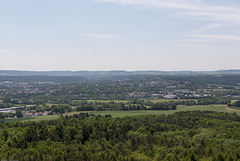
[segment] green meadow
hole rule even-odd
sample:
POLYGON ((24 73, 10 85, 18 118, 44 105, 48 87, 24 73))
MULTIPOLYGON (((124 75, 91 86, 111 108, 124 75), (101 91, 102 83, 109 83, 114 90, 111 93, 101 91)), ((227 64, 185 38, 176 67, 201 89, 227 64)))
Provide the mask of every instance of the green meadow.
POLYGON ((195 110, 204 111, 209 111, 226 112, 231 112, 231 113, 235 112, 239 115, 240 115, 240 111, 238 111, 230 110, 226 109, 226 105, 200 105, 196 106, 178 106, 177 110, 152 110, 128 111, 96 111, 91 113, 95 113, 93 114, 97 115, 99 114, 105 116, 103 115, 109 114, 113 116, 111 117, 121 117, 130 116, 143 115, 147 115, 149 114, 154 115, 167 114, 165 115, 176 113, 174 112, 185 111, 197 111, 195 110))
POLYGON ((181 101, 197 101, 197 99, 150 99, 152 100, 148 100, 154 103, 159 103, 163 102, 176 101, 174 102, 181 101))
POLYGON ((45 116, 40 116, 26 117, 19 118, 13 119, 6 119, 5 122, 14 122, 18 121, 22 122, 31 121, 38 121, 36 122, 46 120, 52 120, 56 119, 60 117, 59 115, 47 115, 45 116))
MULTIPOLYGON (((234 112, 240 115, 240 111, 236 111, 238 110, 236 108, 226 109, 227 105, 203 105, 191 106, 179 105, 177 108, 177 110, 145 110, 125 111, 94 111, 92 112, 88 111, 89 113, 93 113, 96 115, 100 115, 104 116, 108 114, 112 115, 112 117, 123 117, 128 116, 147 115, 155 115, 166 114, 166 115, 181 111, 197 111, 195 110, 204 111, 211 111, 224 112, 228 112, 232 113, 234 112)), ((4 122, 14 122, 19 121, 23 122, 28 121, 34 121, 51 120, 59 118, 59 116, 57 115, 46 115, 48 116, 43 116, 27 117, 12 119, 8 119, 4 122)), ((64 113, 64 117, 66 115, 70 116, 74 114, 85 113, 84 111, 77 111, 79 112, 74 111, 76 112, 72 112, 65 114, 64 113)))

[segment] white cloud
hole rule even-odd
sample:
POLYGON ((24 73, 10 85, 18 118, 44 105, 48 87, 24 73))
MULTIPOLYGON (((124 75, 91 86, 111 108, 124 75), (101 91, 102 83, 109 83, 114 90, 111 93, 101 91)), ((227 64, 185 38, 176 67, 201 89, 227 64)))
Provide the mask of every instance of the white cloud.
POLYGON ((0 53, 4 53, 9 51, 7 50, 0 49, 0 53))
POLYGON ((204 11, 198 12, 188 12, 178 13, 177 15, 181 17, 186 17, 191 19, 200 20, 211 21, 226 22, 236 24, 240 24, 240 9, 238 12, 234 11, 229 11, 227 12, 219 10, 213 11, 215 10, 211 11, 210 12, 211 8, 205 12, 204 11))
POLYGON ((111 34, 90 34, 87 33, 83 35, 85 36, 94 38, 103 39, 114 39, 121 38, 117 35, 111 34))
POLYGON ((198 19, 203 20, 209 20, 229 22, 236 23, 240 24, 240 8, 239 8, 235 6, 231 6, 225 7, 225 6, 209 4, 209 2, 200 0, 95 0, 98 2, 107 2, 116 3, 120 5, 131 5, 137 7, 153 8, 157 8, 176 9, 172 12, 174 12, 179 16, 184 16, 184 18, 198 19))
POLYGON ((209 24, 211 25, 206 25, 198 29, 197 29, 190 31, 183 35, 185 36, 192 39, 190 39, 187 41, 194 42, 202 42, 225 41, 240 41, 240 36, 234 35, 228 35, 220 34, 222 35, 212 34, 206 34, 206 32, 208 32, 217 28, 223 27, 225 25, 215 24, 209 24))
POLYGON ((230 35, 217 35, 203 34, 195 34, 191 35, 186 35, 186 36, 198 38, 209 39, 223 40, 232 41, 240 41, 240 36, 230 35))
POLYGON ((206 25, 202 27, 188 32, 186 35, 194 34, 195 33, 204 32, 209 30, 218 28, 222 26, 223 25, 217 24, 209 24, 211 25, 206 25))
POLYGON ((235 35, 230 35, 228 32, 222 35, 220 35, 209 33, 209 31, 213 31, 213 29, 226 27, 226 24, 230 25, 235 25, 240 26, 240 8, 233 4, 234 5, 225 6, 221 5, 219 1, 215 1, 215 3, 203 0, 95 0, 98 2, 104 2, 115 3, 119 5, 130 5, 134 7, 149 8, 164 9, 168 9, 168 11, 172 12, 176 17, 180 18, 210 22, 215 24, 206 25, 198 29, 187 32, 184 36, 190 37, 200 41, 229 41, 239 41, 240 37, 235 35))

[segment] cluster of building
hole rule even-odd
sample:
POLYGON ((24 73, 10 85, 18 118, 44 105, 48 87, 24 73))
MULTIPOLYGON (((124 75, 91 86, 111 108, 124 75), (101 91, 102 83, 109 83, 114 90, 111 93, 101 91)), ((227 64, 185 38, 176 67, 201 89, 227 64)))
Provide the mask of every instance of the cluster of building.
POLYGON ((10 108, 0 108, 0 113, 16 113, 16 109, 17 110, 21 108, 23 107, 12 107, 10 108))
POLYGON ((133 93, 128 93, 128 96, 132 98, 136 98, 145 97, 150 94, 146 93, 148 92, 131 92, 133 93))
POLYGON ((199 98, 210 97, 211 95, 211 91, 192 91, 185 89, 181 89, 183 90, 179 90, 167 91, 168 90, 159 91, 155 93, 151 92, 136 92, 128 93, 128 97, 133 98, 140 98, 149 97, 153 99, 168 99, 185 98, 199 98))
POLYGON ((21 82, 7 81, 3 81, 5 82, 0 82, 0 93, 5 94, 19 94, 23 93, 32 94, 45 94, 54 93, 56 91, 61 90, 60 88, 56 88, 52 86, 51 88, 47 87, 46 89, 46 87, 48 84, 55 85, 58 83, 48 82, 44 82, 46 83, 40 82, 29 83, 27 82, 23 83, 21 82))
MULTIPOLYGON (((37 112, 34 113, 33 111, 22 111, 23 116, 26 117, 39 116, 45 116, 51 114, 52 111, 37 112)), ((57 112, 53 112, 53 115, 57 114, 55 113, 57 112)))

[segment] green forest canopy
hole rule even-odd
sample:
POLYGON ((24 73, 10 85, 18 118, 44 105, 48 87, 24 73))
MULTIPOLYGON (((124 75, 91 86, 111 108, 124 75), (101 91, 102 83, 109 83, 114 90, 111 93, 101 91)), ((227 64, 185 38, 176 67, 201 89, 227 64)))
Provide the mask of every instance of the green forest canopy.
POLYGON ((47 121, 22 123, 22 122, 0 124, 0 159, 15 160, 96 160, 184 160, 236 160, 240 159, 240 117, 233 113, 228 113, 209 111, 187 111, 185 112, 179 112, 169 115, 148 115, 131 117, 113 118, 109 114, 104 117, 99 115, 95 116, 93 114, 83 113, 70 116, 66 116, 59 119, 47 121))

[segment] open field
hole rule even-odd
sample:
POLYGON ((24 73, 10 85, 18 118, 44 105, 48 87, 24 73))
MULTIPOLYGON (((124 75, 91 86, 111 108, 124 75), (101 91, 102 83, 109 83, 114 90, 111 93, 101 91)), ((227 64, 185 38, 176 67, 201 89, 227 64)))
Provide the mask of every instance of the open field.
POLYGON ((34 119, 34 117, 22 117, 22 118, 8 119, 5 120, 5 122, 14 122, 18 121, 22 122, 34 119))
POLYGON ((75 112, 70 112, 62 115, 65 116, 67 116, 65 115, 71 116, 75 114, 85 113, 94 112, 92 111, 73 111, 75 112))
POLYGON ((46 116, 41 116, 27 117, 12 119, 6 119, 5 123, 6 122, 14 122, 18 121, 22 122, 31 121, 35 121, 39 122, 37 121, 49 120, 53 120, 59 118, 59 116, 57 115, 48 115, 46 116))
MULTIPOLYGON (((60 105, 65 105, 63 104, 56 104, 48 103, 45 105, 51 107, 53 105, 59 106, 60 105)), ((70 106, 74 109, 76 109, 78 107, 76 106, 70 106)))
POLYGON ((110 103, 110 101, 114 101, 116 103, 126 103, 130 101, 124 100, 86 100, 89 102, 96 102, 94 101, 105 103, 110 103))
MULTIPOLYGON (((70 116, 74 114, 84 113, 88 112, 90 113, 94 113, 95 115, 99 115, 99 114, 103 116, 107 114, 113 115, 111 116, 114 117, 122 117, 129 116, 146 115, 150 114, 155 115, 166 114, 166 115, 181 111, 193 111, 198 110, 202 111, 207 110, 211 111, 224 112, 228 112, 232 113, 234 112, 240 115, 240 109, 239 111, 236 109, 231 109, 227 108, 227 105, 207 105, 189 106, 182 105, 178 106, 177 110, 139 110, 131 111, 76 111, 65 114, 62 115, 65 116, 67 115, 70 116)), ((48 115, 46 116, 26 117, 22 118, 12 119, 8 119, 4 122, 14 122, 19 121, 23 122, 28 121, 34 121, 51 120, 59 118, 59 116, 57 115, 48 115)))
MULTIPOLYGON (((149 101, 153 102, 154 103, 168 102, 171 101, 197 101, 197 99, 150 99, 149 101)), ((114 101, 116 103, 127 103, 131 101, 125 100, 85 100, 88 102, 96 102, 107 103, 111 103, 109 102, 114 101)), ((46 106, 59 105, 64 105, 62 104, 57 104, 47 103, 46 106)), ((77 107, 75 106, 70 106, 74 109, 77 107)), ((79 102, 83 100, 76 100, 74 101, 79 101, 79 102)))
POLYGON ((227 105, 198 105, 194 106, 178 106, 177 110, 175 111, 190 111, 199 110, 203 111, 207 110, 210 111, 225 112, 233 112, 231 111, 226 109, 227 105))
POLYGON ((152 100, 148 100, 154 103, 159 103, 163 102, 176 101, 174 102, 181 101, 197 101, 197 99, 150 99, 152 100))
POLYGON ((53 105, 60 105, 58 104, 46 103, 46 106, 50 106, 49 107, 53 105))
POLYGON ((234 89, 212 89, 212 91, 219 92, 234 91, 232 90, 234 89))
POLYGON ((231 113, 235 112, 239 115, 240 115, 240 111, 235 111, 226 109, 226 105, 208 105, 204 106, 202 105, 200 106, 180 106, 176 109, 178 110, 149 110, 131 111, 98 111, 92 112, 96 115, 98 115, 99 114, 105 116, 103 115, 109 114, 113 116, 111 117, 123 117, 128 116, 145 115, 150 114, 154 115, 167 114, 165 115, 176 113, 174 112, 185 111, 193 111, 198 110, 202 111, 207 110, 211 111, 224 112, 231 112, 231 113))

